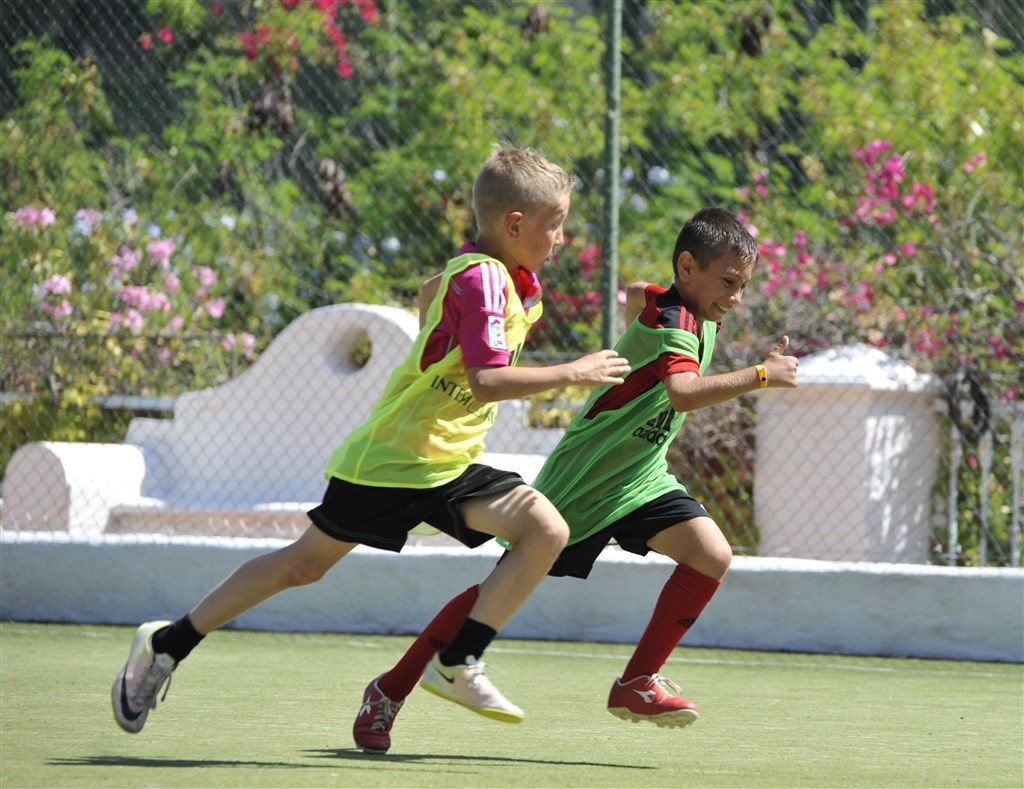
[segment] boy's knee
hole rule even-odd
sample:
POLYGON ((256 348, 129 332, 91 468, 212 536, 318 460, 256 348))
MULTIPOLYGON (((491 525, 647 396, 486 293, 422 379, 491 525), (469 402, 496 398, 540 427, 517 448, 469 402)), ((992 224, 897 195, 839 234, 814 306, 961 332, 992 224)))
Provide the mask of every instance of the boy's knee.
POLYGON ((733 557, 733 552, 731 546, 726 542, 719 551, 716 552, 712 559, 720 568, 721 575, 725 575, 731 564, 733 557))
POLYGON ((285 582, 287 587, 292 587, 308 585, 316 582, 322 579, 328 568, 317 562, 309 561, 303 561, 291 565, 288 570, 285 576, 285 582))
POLYGON ((568 524, 560 517, 544 524, 543 528, 544 534, 546 539, 555 550, 560 552, 566 545, 570 536, 570 530, 568 524))
POLYGON ((705 553, 704 561, 705 565, 705 574, 720 579, 724 576, 730 567, 733 556, 733 552, 731 546, 724 537, 713 545, 708 547, 705 553))
POLYGON ((537 518, 525 528, 520 538, 519 542, 526 540, 548 553, 557 554, 564 548, 568 541, 570 534, 569 527, 565 520, 553 509, 549 516, 537 518))

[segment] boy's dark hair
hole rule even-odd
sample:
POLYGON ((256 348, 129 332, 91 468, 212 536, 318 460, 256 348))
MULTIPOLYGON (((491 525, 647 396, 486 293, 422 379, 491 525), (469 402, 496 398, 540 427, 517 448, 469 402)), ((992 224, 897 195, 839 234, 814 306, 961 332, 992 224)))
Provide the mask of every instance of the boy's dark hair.
POLYGON ((730 212, 717 208, 706 208, 699 211, 688 220, 681 230, 677 238, 672 259, 673 280, 676 275, 676 266, 681 253, 686 250, 693 256, 701 270, 705 270, 712 262, 726 255, 733 256, 746 263, 759 261, 759 253, 755 241, 739 221, 730 212))

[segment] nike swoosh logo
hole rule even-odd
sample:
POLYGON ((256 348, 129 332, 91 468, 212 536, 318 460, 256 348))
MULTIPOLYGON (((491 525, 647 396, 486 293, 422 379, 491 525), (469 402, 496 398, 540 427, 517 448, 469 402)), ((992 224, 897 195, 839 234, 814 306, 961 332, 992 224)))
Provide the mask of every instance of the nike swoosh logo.
POLYGON ((124 718, 130 721, 134 721, 138 719, 143 712, 134 712, 130 709, 125 689, 125 679, 122 674, 121 680, 120 697, 121 711, 124 718))
POLYGON ((444 680, 450 684, 454 684, 454 676, 450 677, 445 675, 439 669, 437 672, 439 676, 441 676, 444 680))

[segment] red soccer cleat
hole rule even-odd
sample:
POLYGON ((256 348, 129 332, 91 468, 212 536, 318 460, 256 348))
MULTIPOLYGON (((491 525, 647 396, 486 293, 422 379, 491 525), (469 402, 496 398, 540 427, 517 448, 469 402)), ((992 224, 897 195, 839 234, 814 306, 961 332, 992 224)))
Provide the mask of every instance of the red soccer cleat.
POLYGON ((356 745, 366 754, 385 754, 391 746, 390 732, 397 714, 403 705, 405 700, 396 701, 389 698, 381 691, 377 683, 379 676, 369 684, 365 690, 362 705, 353 726, 353 735, 356 745))
POLYGON ((609 712, 619 718, 634 722, 649 721, 660 727, 686 727, 699 717, 698 707, 681 695, 681 689, 671 681, 657 674, 640 676, 624 684, 621 679, 616 679, 609 696, 608 707, 609 712))

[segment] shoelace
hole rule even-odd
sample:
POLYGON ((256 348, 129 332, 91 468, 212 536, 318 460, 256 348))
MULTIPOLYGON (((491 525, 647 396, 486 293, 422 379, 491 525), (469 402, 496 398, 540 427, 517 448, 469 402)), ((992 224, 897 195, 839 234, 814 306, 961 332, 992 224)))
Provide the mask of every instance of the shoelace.
POLYGON ((489 683, 489 681, 484 673, 485 664, 481 662, 476 662, 468 666, 467 675, 467 683, 470 687, 474 687, 481 682, 489 683))
POLYGON ((377 703, 377 711, 374 722, 371 726, 371 730, 382 731, 386 731, 390 729, 391 723, 403 705, 404 701, 394 701, 388 697, 384 696, 377 703))
POLYGON ((145 675, 140 682, 137 689, 130 699, 136 705, 153 709, 157 706, 156 696, 162 686, 166 683, 160 702, 165 699, 169 688, 173 668, 169 670, 162 668, 154 659, 145 675))
POLYGON ((661 687, 665 691, 673 695, 682 696, 682 689, 672 681, 658 674, 653 674, 652 679, 653 683, 661 687))

